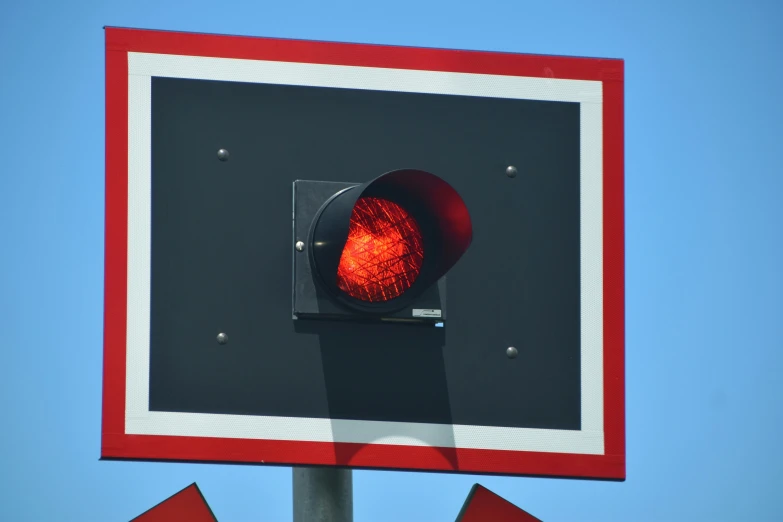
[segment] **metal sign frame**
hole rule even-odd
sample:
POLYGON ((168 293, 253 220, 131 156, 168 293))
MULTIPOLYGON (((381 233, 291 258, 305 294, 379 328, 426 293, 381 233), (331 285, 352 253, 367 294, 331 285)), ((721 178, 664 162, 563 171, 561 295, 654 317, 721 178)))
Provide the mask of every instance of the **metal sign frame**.
POLYGON ((625 480, 624 332, 624 251, 623 64, 622 60, 545 56, 334 43, 106 28, 106 202, 104 376, 101 457, 107 459, 172 460, 444 471, 625 480), (582 296, 594 306, 582 315, 582 427, 579 431, 406 423, 398 437, 384 438, 378 422, 150 412, 148 406, 149 367, 150 85, 152 77, 189 78, 236 82, 263 82, 280 84, 576 102, 580 104, 582 132, 582 296), (444 448, 452 457, 444 461, 444 448))

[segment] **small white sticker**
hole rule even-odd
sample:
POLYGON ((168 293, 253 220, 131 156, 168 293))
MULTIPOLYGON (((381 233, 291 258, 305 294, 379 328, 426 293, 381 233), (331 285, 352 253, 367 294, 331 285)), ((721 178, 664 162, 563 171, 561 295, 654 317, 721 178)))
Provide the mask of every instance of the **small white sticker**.
POLYGON ((415 317, 432 317, 441 318, 441 309, 413 309, 412 314, 415 317))

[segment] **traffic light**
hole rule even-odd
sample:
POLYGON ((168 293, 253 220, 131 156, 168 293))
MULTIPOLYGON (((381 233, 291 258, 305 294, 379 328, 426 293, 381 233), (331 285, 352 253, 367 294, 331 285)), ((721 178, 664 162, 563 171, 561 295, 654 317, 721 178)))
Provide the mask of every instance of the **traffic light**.
POLYGON ((405 169, 388 172, 364 184, 298 180, 294 182, 294 269, 293 318, 320 318, 391 321, 436 324, 445 321, 445 275, 468 249, 472 239, 472 226, 469 211, 457 191, 440 177, 422 170, 405 169))

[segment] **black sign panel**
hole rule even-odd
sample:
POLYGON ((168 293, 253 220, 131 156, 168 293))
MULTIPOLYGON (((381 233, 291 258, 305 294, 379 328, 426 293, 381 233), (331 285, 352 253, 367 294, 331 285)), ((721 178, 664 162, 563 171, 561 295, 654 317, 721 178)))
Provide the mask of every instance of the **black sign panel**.
POLYGON ((185 412, 389 421, 580 430, 580 105, 576 103, 153 77, 151 81, 151 178, 150 411, 185 412), (474 240, 468 251, 448 274, 448 320, 443 328, 393 324, 362 324, 292 319, 291 306, 292 232, 292 188, 295 180, 362 183, 387 171, 404 168, 426 169, 449 182, 464 199, 473 220, 474 240), (518 166, 518 176, 506 176, 508 165, 518 166), (516 359, 506 356, 510 345, 519 350, 516 359), (221 147, 229 152, 227 162, 217 158, 221 147), (220 331, 227 335, 227 344, 215 342, 220 331))

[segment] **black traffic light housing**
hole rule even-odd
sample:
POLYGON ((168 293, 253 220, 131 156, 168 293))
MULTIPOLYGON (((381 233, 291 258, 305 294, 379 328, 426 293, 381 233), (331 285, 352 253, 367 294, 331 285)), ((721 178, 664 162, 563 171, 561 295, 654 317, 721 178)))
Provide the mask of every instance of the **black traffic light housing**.
POLYGON ((430 324, 443 323, 446 318, 446 274, 466 251, 472 241, 472 225, 467 206, 454 188, 436 175, 417 169, 403 169, 386 173, 364 184, 299 180, 294 182, 294 222, 293 315, 295 319, 317 318, 408 322, 430 324), (394 234, 398 241, 388 248, 383 242, 383 234, 394 234), (363 277, 370 272, 377 275, 370 279, 363 277), (357 265, 353 257, 367 265, 357 265))

